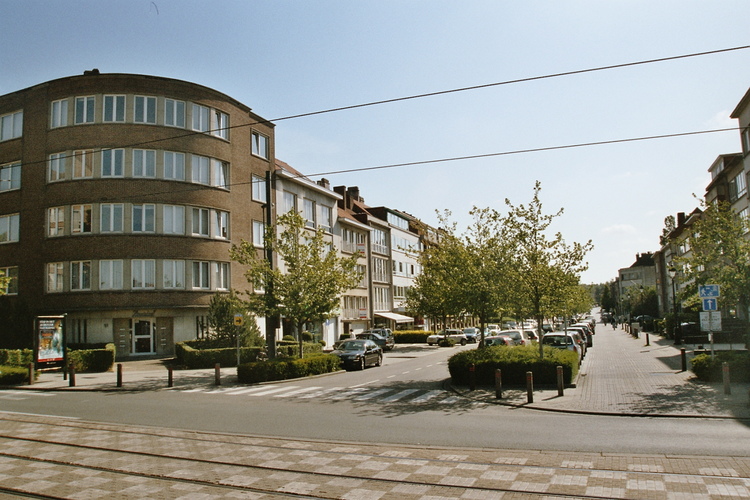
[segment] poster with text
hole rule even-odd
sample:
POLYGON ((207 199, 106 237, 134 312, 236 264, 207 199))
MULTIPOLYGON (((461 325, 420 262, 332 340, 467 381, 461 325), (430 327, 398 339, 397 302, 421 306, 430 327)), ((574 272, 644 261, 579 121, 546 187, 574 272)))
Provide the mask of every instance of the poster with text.
POLYGON ((37 363, 50 363, 63 362, 64 358, 63 329, 63 317, 37 317, 37 363))

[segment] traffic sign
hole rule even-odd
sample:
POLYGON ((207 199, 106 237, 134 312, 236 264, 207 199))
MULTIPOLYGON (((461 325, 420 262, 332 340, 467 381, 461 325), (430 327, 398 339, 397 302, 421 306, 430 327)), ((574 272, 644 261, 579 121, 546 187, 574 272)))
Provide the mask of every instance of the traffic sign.
POLYGON ((242 326, 244 323, 244 316, 241 314, 234 314, 234 325, 237 326, 242 326))
POLYGON ((711 312, 700 312, 700 327, 701 331, 714 332, 718 332, 722 330, 721 314, 714 314, 711 312))
POLYGON ((703 298, 702 300, 703 306, 703 310, 706 311, 716 311, 718 310, 718 306, 717 301, 715 298, 703 298))
POLYGON ((715 298, 720 296, 720 289, 719 285, 715 284, 708 285, 699 285, 699 294, 700 298, 715 298))

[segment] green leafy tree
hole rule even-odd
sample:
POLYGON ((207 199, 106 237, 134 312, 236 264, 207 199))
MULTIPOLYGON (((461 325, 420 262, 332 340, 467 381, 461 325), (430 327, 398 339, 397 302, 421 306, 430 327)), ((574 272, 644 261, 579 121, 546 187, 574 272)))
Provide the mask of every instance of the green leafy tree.
POLYGON ((712 284, 720 285, 721 294, 720 301, 725 307, 737 307, 741 317, 747 319, 750 302, 750 240, 748 234, 750 227, 747 220, 732 210, 728 202, 717 202, 706 206, 700 219, 693 224, 691 233, 687 238, 687 243, 690 249, 686 254, 675 258, 675 264, 681 271, 681 282, 694 282, 694 286, 684 289, 681 299, 689 304, 698 301, 697 293, 699 285, 712 284))
POLYGON ((207 317, 209 329, 208 334, 209 338, 215 339, 227 347, 231 347, 237 344, 237 338, 239 334, 240 345, 248 347, 264 345, 253 313, 247 310, 246 304, 232 291, 228 293, 217 293, 211 299, 207 317), (244 323, 239 327, 233 323, 236 314, 242 314, 244 323))
MULTIPOLYGON (((540 198, 541 184, 537 181, 535 185, 533 198, 527 206, 523 204, 516 206, 506 199, 509 212, 503 223, 504 239, 513 243, 516 250, 512 267, 516 294, 523 298, 529 305, 531 314, 541 329, 545 317, 553 315, 559 305, 559 298, 567 296, 571 292, 571 287, 578 284, 578 276, 588 268, 583 258, 593 247, 592 242, 567 244, 559 232, 550 236, 548 231, 554 219, 562 215, 563 209, 553 214, 544 214, 540 198)), ((544 356, 541 342, 540 343, 540 357, 544 356)))
POLYGON ((305 227, 305 221, 297 211, 290 211, 277 218, 277 227, 266 228, 265 245, 273 250, 280 258, 281 266, 273 267, 251 243, 244 241, 232 247, 231 254, 232 259, 248 267, 244 275, 255 290, 263 290, 267 293, 248 293, 247 308, 260 316, 283 316, 293 323, 299 344, 299 356, 302 357, 302 328, 305 323, 325 320, 335 315, 342 293, 355 287, 361 278, 356 266, 358 256, 339 257, 334 247, 328 242, 325 230, 321 227, 314 231, 305 227))

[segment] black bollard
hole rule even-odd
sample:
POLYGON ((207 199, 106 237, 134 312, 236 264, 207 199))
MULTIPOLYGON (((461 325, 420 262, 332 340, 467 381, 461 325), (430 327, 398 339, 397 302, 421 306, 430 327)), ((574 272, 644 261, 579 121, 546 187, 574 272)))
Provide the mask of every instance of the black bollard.
POLYGON ((502 380, 501 369, 496 369, 495 374, 495 383, 496 399, 503 399, 502 380))

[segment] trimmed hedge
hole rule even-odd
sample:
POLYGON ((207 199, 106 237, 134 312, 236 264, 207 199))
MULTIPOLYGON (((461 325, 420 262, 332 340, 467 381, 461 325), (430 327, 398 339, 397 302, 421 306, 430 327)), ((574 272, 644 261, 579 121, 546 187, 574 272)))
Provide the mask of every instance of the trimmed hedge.
POLYGON ((394 339, 396 344, 415 344, 424 343, 427 341, 427 337, 434 332, 429 331, 419 330, 408 331, 404 330, 402 331, 394 331, 393 333, 394 339))
MULTIPOLYGON (((286 356, 291 357, 297 357, 299 352, 299 342, 295 340, 287 341, 281 340, 283 341, 278 342, 276 346, 277 356, 282 357, 286 356)), ((318 342, 303 342, 303 357, 305 357, 317 354, 322 354, 323 350, 323 345, 318 342)))
POLYGON ((34 362, 34 352, 30 349, 0 349, 0 365, 8 366, 25 367, 30 363, 34 362))
POLYGON ((563 366, 563 380, 566 385, 571 383, 578 371, 578 356, 576 352, 544 346, 544 358, 540 361, 538 344, 528 346, 494 346, 463 351, 452 356, 448 363, 450 375, 454 383, 462 385, 470 385, 470 365, 475 364, 475 381, 477 385, 493 386, 495 382, 495 369, 501 369, 503 385, 526 385, 526 372, 531 371, 534 377, 534 383, 541 385, 554 385, 557 381, 557 366, 563 366))
POLYGON ((715 382, 722 381, 723 377, 723 363, 727 362, 729 366, 730 378, 730 382, 750 382, 750 354, 746 351, 717 351, 712 359, 711 354, 701 354, 693 357, 691 370, 699 380, 709 382, 715 382))
POLYGON ((103 372, 110 371, 114 365, 115 357, 115 345, 110 343, 106 345, 104 349, 91 349, 67 350, 67 361, 68 365, 72 365, 77 372, 103 372))
POLYGON ((17 366, 0 365, 0 385, 20 385, 28 382, 28 374, 29 372, 28 368, 24 368, 17 366))
MULTIPOLYGON (((195 348, 191 345, 197 345, 201 347, 212 344, 202 341, 186 341, 175 344, 175 351, 177 363, 190 369, 209 368, 213 368, 217 363, 224 367, 228 367, 237 366, 237 349, 225 347, 221 348, 195 348)), ((262 351, 262 347, 242 347, 240 350, 240 362, 245 363, 256 361, 260 352, 262 351)))
POLYGON ((333 372, 340 369, 340 359, 335 355, 323 353, 300 359, 284 358, 278 358, 271 360, 253 362, 239 365, 237 369, 239 383, 255 383, 305 377, 315 375, 333 372))

